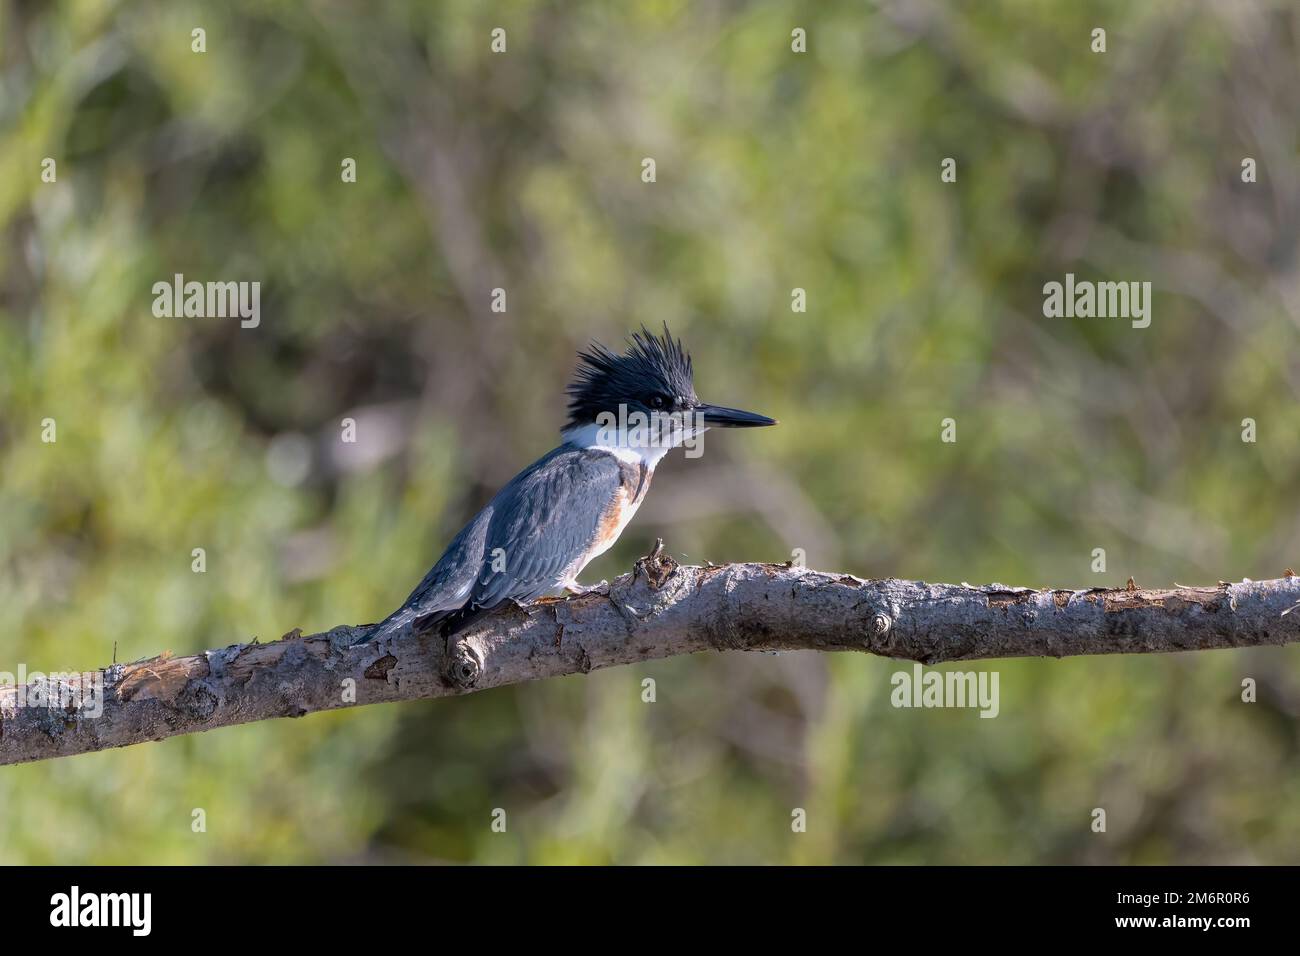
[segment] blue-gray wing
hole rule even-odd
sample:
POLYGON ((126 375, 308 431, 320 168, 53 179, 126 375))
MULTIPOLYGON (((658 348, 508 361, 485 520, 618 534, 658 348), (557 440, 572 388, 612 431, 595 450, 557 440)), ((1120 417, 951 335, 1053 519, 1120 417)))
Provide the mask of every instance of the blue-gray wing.
POLYGON ((609 454, 561 445, 519 474, 457 535, 444 554, 399 609, 381 625, 381 630, 415 620, 421 627, 447 621, 452 633, 506 601, 528 602, 562 585, 570 568, 590 551, 606 513, 620 488, 621 474, 618 460, 609 454))
POLYGON ((572 567, 591 551, 605 517, 621 488, 621 471, 617 459, 606 453, 561 447, 522 473, 494 499, 493 517, 488 528, 484 562, 466 608, 490 610, 508 599, 524 604, 564 584, 572 567))

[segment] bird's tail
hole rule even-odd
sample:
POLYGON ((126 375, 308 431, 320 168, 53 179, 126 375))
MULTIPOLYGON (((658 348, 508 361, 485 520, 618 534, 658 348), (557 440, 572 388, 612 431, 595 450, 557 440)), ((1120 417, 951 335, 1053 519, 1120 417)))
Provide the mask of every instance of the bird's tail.
POLYGON ((405 629, 409 626, 417 626, 422 629, 439 623, 444 614, 422 611, 415 603, 407 603, 393 612, 381 622, 372 626, 359 638, 355 641, 354 645, 370 642, 396 633, 405 629))
POLYGON ((481 607, 471 603, 463 607, 446 610, 428 611, 415 602, 410 602, 395 611, 378 624, 372 626, 359 638, 353 642, 354 646, 398 633, 409 626, 414 630, 424 632, 437 628, 447 637, 452 637, 491 612, 495 607, 481 607))

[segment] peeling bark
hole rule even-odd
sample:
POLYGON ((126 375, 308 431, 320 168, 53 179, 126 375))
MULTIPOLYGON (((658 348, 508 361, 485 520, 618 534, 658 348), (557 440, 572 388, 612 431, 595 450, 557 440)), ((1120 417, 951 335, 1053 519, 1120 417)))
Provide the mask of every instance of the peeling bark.
POLYGON ((296 629, 277 642, 234 645, 189 657, 162 657, 104 668, 102 712, 95 717, 87 707, 30 706, 32 691, 55 700, 68 682, 0 687, 0 765, 108 749, 231 725, 336 708, 364 704, 458 695, 488 688, 707 650, 786 650, 857 651, 927 663, 990 658, 1164 652, 1284 644, 1300 641, 1300 577, 1195 587, 1068 590, 937 584, 890 579, 873 581, 782 565, 742 564, 714 567, 680 567, 657 548, 611 585, 581 596, 508 607, 463 634, 450 651, 441 636, 402 631, 367 644, 350 646, 374 626, 343 626, 305 637, 296 629))

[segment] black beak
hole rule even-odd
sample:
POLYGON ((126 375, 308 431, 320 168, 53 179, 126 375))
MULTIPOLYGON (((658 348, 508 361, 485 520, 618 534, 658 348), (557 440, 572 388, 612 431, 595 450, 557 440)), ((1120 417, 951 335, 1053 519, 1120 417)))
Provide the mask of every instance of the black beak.
POLYGON ((695 411, 703 416, 704 424, 723 427, 750 427, 771 426, 777 424, 776 420, 759 414, 737 409, 705 404, 696 405, 695 411))

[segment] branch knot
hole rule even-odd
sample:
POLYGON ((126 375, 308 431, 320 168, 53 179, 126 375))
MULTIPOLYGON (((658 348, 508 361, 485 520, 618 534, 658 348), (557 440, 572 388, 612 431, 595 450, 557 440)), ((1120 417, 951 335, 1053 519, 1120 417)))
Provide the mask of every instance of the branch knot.
POLYGON ((451 651, 446 669, 446 676, 454 685, 464 690, 472 689, 477 683, 482 674, 482 662, 474 649, 464 642, 456 642, 451 651))
POLYGON ((656 542, 650 553, 636 560, 633 570, 633 581, 640 574, 644 574, 648 583, 653 590, 659 590, 664 584, 678 569, 679 565, 670 555, 664 554, 663 538, 656 538, 656 542))

